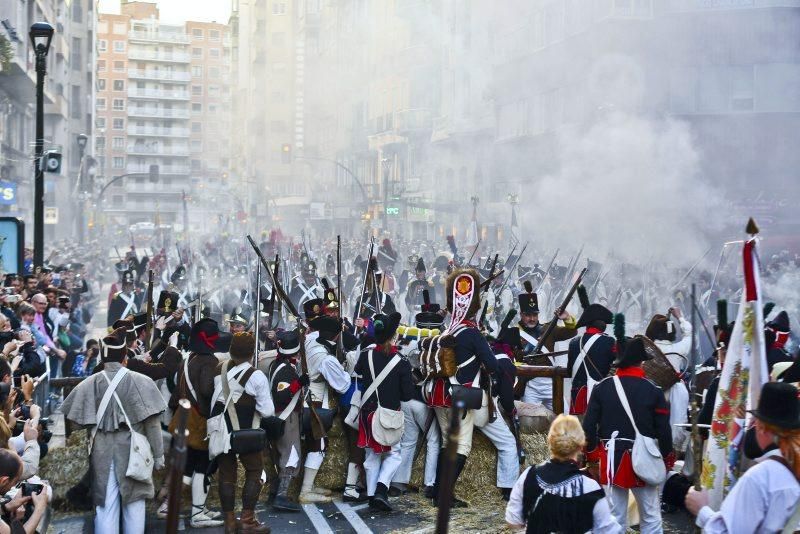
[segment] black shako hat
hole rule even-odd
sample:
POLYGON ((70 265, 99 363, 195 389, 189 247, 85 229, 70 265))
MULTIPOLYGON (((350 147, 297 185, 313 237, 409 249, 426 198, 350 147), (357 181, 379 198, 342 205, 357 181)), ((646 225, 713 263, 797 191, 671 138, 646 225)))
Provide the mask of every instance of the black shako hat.
POLYGON ((576 325, 576 328, 585 327, 596 321, 601 321, 607 324, 611 324, 614 318, 613 313, 605 307, 599 304, 594 303, 585 308, 576 325))
POLYGON ((618 368, 632 367, 642 362, 652 359, 650 355, 647 353, 643 336, 636 336, 625 341, 621 355, 614 361, 614 365, 618 368))
POLYGON ((159 299, 156 307, 159 312, 164 314, 171 313, 177 310, 178 306, 179 296, 177 292, 162 290, 159 295, 159 299))
POLYGON ((323 299, 318 298, 314 298, 306 301, 303 305, 303 311, 306 321, 310 321, 324 314, 325 307, 325 303, 323 299))
POLYGON ((220 331, 218 323, 214 320, 209 318, 205 318, 196 322, 191 329, 188 345, 190 351, 197 353, 206 353, 204 354, 228 352, 232 336, 229 332, 224 332, 220 331))
POLYGON ((286 355, 293 355, 299 352, 300 348, 300 336, 297 330, 290 330, 280 331, 277 335, 277 349, 279 354, 286 355))
POLYGON ((765 423, 775 426, 782 429, 791 430, 800 428, 800 400, 798 400, 798 389, 789 383, 775 382, 768 382, 763 385, 757 409, 749 411, 754 417, 765 423))
POLYGON ((395 312, 388 315, 380 314, 376 315, 373 319, 374 338, 377 344, 382 344, 393 338, 401 321, 401 313, 395 312))

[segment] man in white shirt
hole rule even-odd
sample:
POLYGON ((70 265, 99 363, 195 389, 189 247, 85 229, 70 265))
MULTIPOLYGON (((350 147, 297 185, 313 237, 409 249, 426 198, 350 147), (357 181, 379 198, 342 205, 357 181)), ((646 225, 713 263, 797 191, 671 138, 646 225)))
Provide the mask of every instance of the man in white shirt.
POLYGON ((706 491, 690 490, 686 497, 685 503, 688 510, 697 516, 696 523, 704 532, 713 533, 741 532, 745 533, 769 533, 780 532, 791 523, 790 531, 797 530, 800 519, 800 479, 800 405, 797 388, 789 384, 772 382, 764 385, 759 401, 758 409, 751 411, 755 419, 756 439, 761 450, 775 443, 779 446, 765 454, 736 483, 724 500, 719 511, 712 510, 708 505, 709 497, 706 491))

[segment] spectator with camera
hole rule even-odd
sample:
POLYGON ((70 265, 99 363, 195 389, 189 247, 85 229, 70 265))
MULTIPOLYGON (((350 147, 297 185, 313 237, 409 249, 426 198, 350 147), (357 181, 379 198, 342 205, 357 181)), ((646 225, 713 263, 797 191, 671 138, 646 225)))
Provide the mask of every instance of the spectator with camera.
POLYGON ((0 519, 0 534, 22 533, 33 534, 37 529, 46 530, 46 526, 42 525, 44 522, 51 494, 51 490, 46 483, 36 484, 23 483, 16 491, 12 492, 22 477, 23 469, 23 462, 14 452, 6 449, 0 449, 0 494, 7 495, 0 500, 0 511, 3 515, 0 519))

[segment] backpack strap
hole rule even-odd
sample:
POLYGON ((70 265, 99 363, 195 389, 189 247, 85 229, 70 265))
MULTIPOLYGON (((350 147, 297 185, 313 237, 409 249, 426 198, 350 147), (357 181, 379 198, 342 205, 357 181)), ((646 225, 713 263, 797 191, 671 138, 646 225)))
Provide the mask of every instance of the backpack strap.
POLYGON ((100 424, 104 416, 111 398, 115 393, 117 387, 128 371, 126 367, 122 367, 116 374, 113 380, 109 381, 108 377, 104 371, 101 371, 109 384, 101 400, 96 416, 96 424, 91 431, 88 449, 90 455, 92 450, 94 441, 100 424))
POLYGON ((612 378, 619 398, 623 408, 629 419, 634 429, 636 436, 640 435, 638 428, 634 420, 628 400, 625 392, 623 388, 620 380, 618 376, 611 377, 612 378))
POLYGON ((585 358, 595 342, 600 338, 600 334, 593 334, 584 346, 583 339, 580 340, 581 346, 579 354, 574 363, 571 370, 573 379, 576 375, 577 371, 583 366, 587 376, 587 383, 589 378, 588 368, 585 367, 585 358))

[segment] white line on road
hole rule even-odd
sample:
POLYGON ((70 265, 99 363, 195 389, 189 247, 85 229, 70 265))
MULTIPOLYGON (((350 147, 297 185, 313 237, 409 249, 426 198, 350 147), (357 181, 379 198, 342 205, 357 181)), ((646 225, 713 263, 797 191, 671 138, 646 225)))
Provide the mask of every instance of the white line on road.
POLYGON ((319 510, 315 504, 303 504, 302 507, 318 534, 333 534, 333 531, 328 524, 323 515, 319 510))
POLYGON ((357 511, 368 508, 370 504, 366 503, 362 503, 354 506, 350 505, 350 508, 355 511, 357 511))
MULTIPOLYGON (((346 503, 335 500, 334 504, 339 509, 342 514, 359 534, 372 534, 372 531, 355 511, 355 508, 346 503)), ((360 509, 369 505, 359 505, 358 509, 360 509)))

